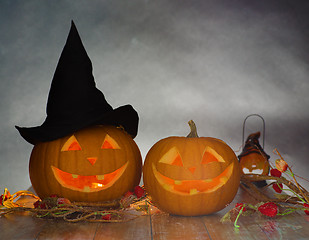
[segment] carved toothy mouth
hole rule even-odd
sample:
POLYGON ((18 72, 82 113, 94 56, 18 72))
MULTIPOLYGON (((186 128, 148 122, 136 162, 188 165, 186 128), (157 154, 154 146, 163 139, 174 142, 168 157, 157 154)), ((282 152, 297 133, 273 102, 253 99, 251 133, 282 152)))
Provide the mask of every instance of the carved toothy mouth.
POLYGON ((111 186, 118 180, 125 170, 127 168, 128 162, 126 164, 114 171, 113 172, 101 175, 94 175, 86 176, 74 174, 66 172, 63 171, 53 166, 52 165, 52 170, 57 181, 64 187, 75 191, 86 192, 95 192, 103 190, 110 187, 111 186))
POLYGON ((232 175, 234 163, 232 163, 219 175, 216 177, 211 179, 195 180, 175 180, 165 176, 158 172, 154 164, 152 166, 154 174, 157 180, 163 188, 168 191, 182 195, 191 195, 203 193, 210 193, 215 191, 226 183, 232 175))

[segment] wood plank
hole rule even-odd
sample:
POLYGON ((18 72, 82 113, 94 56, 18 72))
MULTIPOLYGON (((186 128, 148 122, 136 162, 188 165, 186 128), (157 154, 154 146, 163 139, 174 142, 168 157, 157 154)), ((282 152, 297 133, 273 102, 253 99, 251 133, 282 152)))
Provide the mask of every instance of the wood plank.
MULTIPOLYGON (((239 191, 233 202, 225 209, 215 214, 204 217, 205 224, 209 232, 210 237, 213 239, 262 239, 309 239, 309 216, 297 213, 285 216, 278 216, 274 218, 271 218, 257 214, 245 217, 241 216, 238 221, 239 229, 235 229, 233 223, 229 223, 223 224, 219 222, 222 216, 238 202, 242 202, 254 204, 258 202, 240 188, 239 191)), ((268 194, 272 194, 271 190, 268 194)))
POLYGON ((221 223, 220 220, 223 215, 233 207, 238 202, 242 202, 255 204, 257 201, 240 188, 237 196, 231 204, 224 209, 214 214, 200 217, 183 217, 170 215, 159 210, 152 206, 150 209, 152 215, 148 216, 141 216, 133 220, 122 223, 90 223, 86 222, 70 223, 60 219, 40 219, 32 216, 28 213, 12 213, 0 217, 0 233, 1 239, 92 239, 98 240, 103 239, 132 239, 136 240, 141 239, 179 239, 183 240, 198 239, 222 240, 237 239, 257 239, 261 240, 268 239, 309 239, 309 217, 302 212, 298 212, 290 215, 271 218, 257 214, 250 216, 241 216, 238 221, 239 229, 235 229, 233 223, 221 223))
MULTIPOLYGON (((273 218, 262 216, 256 213, 255 221, 268 238, 269 239, 275 239, 273 240, 280 239, 309 239, 309 216, 305 215, 305 213, 300 214, 298 211, 294 213, 286 216, 277 216, 273 218)), ((257 201, 251 197, 252 199, 246 197, 245 194, 240 194, 236 197, 241 200, 245 199, 245 202, 249 202, 253 204, 257 203, 257 201)), ((274 198, 274 191, 271 189, 265 189, 265 191, 269 197, 274 198)), ((248 217, 242 217, 240 221, 246 221, 248 217)))
POLYGON ((206 228, 202 220, 202 217, 183 217, 170 215, 162 212, 163 213, 151 215, 152 231, 152 235, 154 240, 159 239, 163 240, 165 239, 182 240, 201 239, 205 240, 210 239, 206 228))
POLYGON ((151 239, 151 235, 150 216, 141 216, 139 217, 130 221, 122 223, 102 223, 99 225, 94 239, 97 240, 103 239, 105 240, 114 239, 118 239, 127 240, 125 239, 144 240, 151 239))
POLYGON ((94 223, 84 222, 73 223, 67 222, 61 219, 45 219, 46 223, 47 223, 41 230, 38 236, 37 235, 37 239, 59 239, 63 240, 67 239, 86 240, 94 239, 95 234, 98 226, 98 223, 94 223))
POLYGON ((211 215, 206 216, 202 217, 206 227, 212 240, 218 240, 241 239, 245 240, 250 239, 260 239, 258 240, 268 239, 265 233, 261 229, 259 225, 255 221, 255 216, 240 217, 237 223, 240 227, 235 229, 233 222, 223 223, 220 222, 221 218, 231 209, 235 206, 235 204, 239 202, 255 204, 257 201, 253 198, 245 191, 239 188, 238 192, 234 200, 224 209, 218 212, 211 215))
POLYGON ((241 227, 235 228, 233 223, 221 223, 220 220, 222 216, 221 214, 214 214, 207 216, 203 217, 204 222, 206 226, 210 236, 212 240, 230 240, 237 239, 242 240, 255 239, 259 240, 268 239, 266 235, 262 230, 253 217, 249 216, 238 219, 240 220, 236 223, 241 227))
POLYGON ((7 214, 0 217, 0 233, 1 239, 36 239, 36 237, 44 226, 47 224, 44 220, 33 217, 28 213, 13 213, 11 214, 7 214))
POLYGON ((263 232, 267 235, 269 239, 279 240, 302 239, 309 239, 309 220, 306 215, 297 213, 293 213, 293 214, 285 216, 280 216, 272 218, 261 217, 257 219, 257 222, 261 228, 263 232))

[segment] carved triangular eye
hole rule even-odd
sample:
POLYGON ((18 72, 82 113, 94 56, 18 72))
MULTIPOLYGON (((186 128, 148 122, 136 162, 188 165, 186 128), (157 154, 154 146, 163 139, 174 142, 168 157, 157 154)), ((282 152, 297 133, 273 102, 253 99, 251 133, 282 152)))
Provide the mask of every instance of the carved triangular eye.
POLYGON ((116 141, 111 137, 107 134, 105 138, 101 147, 101 149, 120 149, 120 147, 116 141))
POLYGON ((161 163, 165 163, 171 165, 179 166, 183 166, 183 164, 182 159, 176 147, 172 147, 167 153, 165 153, 159 161, 161 163))
POLYGON ((61 150, 62 151, 78 151, 83 149, 81 147, 74 135, 72 135, 66 142, 63 146, 61 150))
POLYGON ((201 164, 207 164, 213 162, 225 162, 225 160, 213 149, 207 146, 205 149, 205 150, 203 154, 201 164))

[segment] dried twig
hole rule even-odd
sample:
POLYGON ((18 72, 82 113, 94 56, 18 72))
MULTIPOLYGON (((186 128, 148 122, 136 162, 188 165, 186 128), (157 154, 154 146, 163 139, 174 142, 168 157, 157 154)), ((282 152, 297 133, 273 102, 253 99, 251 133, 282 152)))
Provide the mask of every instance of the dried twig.
MULTIPOLYGON (((303 188, 300 184, 298 184, 299 186, 302 190, 302 192, 300 192, 299 188, 292 182, 283 177, 284 176, 278 177, 271 176, 252 174, 244 174, 243 176, 242 174, 241 181, 244 182, 253 182, 267 180, 275 180, 279 183, 283 183, 293 191, 298 194, 302 195, 302 194, 306 196, 307 197, 309 197, 309 195, 308 191, 303 188)), ((260 193, 259 189, 256 188, 260 193)), ((250 187, 252 187, 251 184, 250 187)))

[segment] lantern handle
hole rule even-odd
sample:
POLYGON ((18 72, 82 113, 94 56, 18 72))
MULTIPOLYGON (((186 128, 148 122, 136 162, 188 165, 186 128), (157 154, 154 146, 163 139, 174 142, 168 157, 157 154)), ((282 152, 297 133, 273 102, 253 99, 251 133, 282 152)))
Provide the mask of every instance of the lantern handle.
POLYGON ((263 124, 263 148, 264 150, 265 136, 265 121, 263 117, 261 115, 257 114, 251 114, 249 115, 245 118, 245 119, 243 123, 243 127, 242 142, 242 148, 244 148, 244 140, 245 126, 246 120, 250 117, 254 116, 258 117, 262 120, 263 124))

